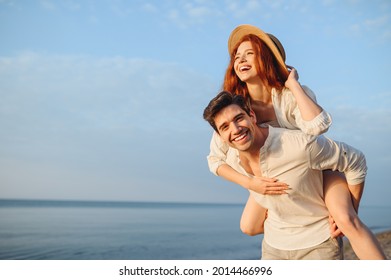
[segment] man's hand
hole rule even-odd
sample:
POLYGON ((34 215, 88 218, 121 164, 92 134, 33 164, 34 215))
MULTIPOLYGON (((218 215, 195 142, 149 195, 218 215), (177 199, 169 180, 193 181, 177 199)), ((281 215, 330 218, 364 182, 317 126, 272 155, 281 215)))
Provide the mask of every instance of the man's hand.
POLYGON ((330 233, 330 234, 332 238, 341 237, 345 236, 344 235, 340 229, 339 229, 332 216, 330 214, 329 216, 330 233))

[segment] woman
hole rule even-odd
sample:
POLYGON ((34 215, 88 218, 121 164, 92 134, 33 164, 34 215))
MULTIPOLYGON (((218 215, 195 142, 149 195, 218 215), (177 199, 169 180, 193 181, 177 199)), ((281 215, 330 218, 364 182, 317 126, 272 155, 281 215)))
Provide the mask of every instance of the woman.
MULTIPOLYGON (((331 116, 316 103, 315 96, 309 88, 300 86, 296 70, 285 65, 285 52, 279 41, 274 37, 251 25, 242 25, 233 30, 228 41, 228 48, 231 59, 224 78, 223 90, 243 95, 248 99, 259 123, 266 123, 270 125, 283 127, 291 129, 299 129, 308 134, 316 135, 324 133, 331 124, 331 116)), ((331 216, 335 220, 333 236, 339 235, 342 231, 348 238, 357 256, 361 259, 386 259, 376 238, 357 216, 358 210, 363 188, 348 189, 346 180, 337 172, 326 171, 324 175, 324 184, 325 202, 331 216)), ((215 174, 249 189, 265 195, 283 195, 288 187, 284 182, 278 182, 277 178, 250 178, 240 174, 224 162, 228 153, 235 153, 220 140, 219 136, 215 132, 211 142, 211 151, 208 157, 209 168, 215 174)), ((251 235, 261 233, 263 229, 263 220, 259 217, 265 217, 266 210, 256 203, 250 196, 243 213, 241 227, 244 232, 251 235)))

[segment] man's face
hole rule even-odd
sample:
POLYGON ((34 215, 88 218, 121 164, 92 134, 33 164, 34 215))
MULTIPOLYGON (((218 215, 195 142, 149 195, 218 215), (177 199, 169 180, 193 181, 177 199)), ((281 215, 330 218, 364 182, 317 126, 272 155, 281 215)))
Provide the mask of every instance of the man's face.
POLYGON ((223 109, 215 116, 214 120, 220 136, 228 145, 240 151, 245 151, 249 149, 254 141, 255 133, 255 129, 256 121, 253 112, 250 117, 246 112, 237 105, 229 105, 223 109))

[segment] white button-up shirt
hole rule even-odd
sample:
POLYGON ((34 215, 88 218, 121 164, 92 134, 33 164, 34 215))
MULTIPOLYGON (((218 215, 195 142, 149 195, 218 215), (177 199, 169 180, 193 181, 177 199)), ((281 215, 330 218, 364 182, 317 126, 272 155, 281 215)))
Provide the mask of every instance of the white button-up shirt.
MULTIPOLYGON (((328 211, 324 203, 323 189, 322 170, 337 170, 345 174, 348 184, 354 185, 361 183, 365 180, 367 168, 365 158, 362 152, 344 143, 335 141, 323 136, 312 136, 297 130, 269 127, 269 134, 263 146, 260 150, 260 168, 264 177, 274 177, 290 186, 288 194, 278 195, 264 195, 250 191, 258 203, 268 210, 268 215, 264 227, 264 240, 272 247, 283 250, 292 250, 308 248, 319 244, 330 238, 328 218, 328 211)), ((241 173, 249 176, 240 164, 238 150, 230 149, 225 162, 241 173)))

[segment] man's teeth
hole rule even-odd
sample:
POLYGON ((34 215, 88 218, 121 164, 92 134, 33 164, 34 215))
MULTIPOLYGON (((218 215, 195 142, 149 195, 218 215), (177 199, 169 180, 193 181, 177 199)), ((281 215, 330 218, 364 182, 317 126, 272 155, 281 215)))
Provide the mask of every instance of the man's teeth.
POLYGON ((238 137, 233 140, 235 141, 239 141, 246 137, 247 133, 245 133, 243 134, 238 137))

